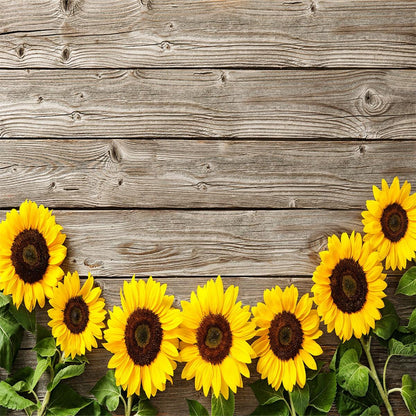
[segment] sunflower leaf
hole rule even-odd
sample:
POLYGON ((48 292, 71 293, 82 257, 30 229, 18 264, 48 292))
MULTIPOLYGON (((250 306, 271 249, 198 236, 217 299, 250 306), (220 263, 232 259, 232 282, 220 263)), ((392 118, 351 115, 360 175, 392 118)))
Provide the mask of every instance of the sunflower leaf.
POLYGON ((367 393, 369 382, 369 369, 360 363, 355 349, 350 349, 345 352, 340 361, 337 377, 338 384, 349 392, 354 396, 363 397, 367 393))
POLYGON ((328 413, 331 408, 333 402, 335 398, 337 388, 336 381, 336 374, 332 371, 328 373, 321 373, 315 378, 308 383, 309 387, 309 405, 313 407, 318 411, 328 413))
POLYGON ((278 401, 285 400, 283 387, 281 386, 277 391, 267 383, 265 379, 263 380, 258 380, 250 385, 250 386, 254 393, 260 405, 266 405, 271 404, 278 401))
POLYGON ((0 309, 0 366, 10 372, 15 358, 20 346, 23 335, 23 329, 10 312, 8 308, 5 307, 0 309))
POLYGON ((402 378, 402 384, 401 393, 404 401, 409 411, 412 415, 416 415, 416 383, 408 374, 404 374, 402 378))
POLYGON ((189 416, 209 416, 209 414, 206 408, 201 404, 198 401, 194 400, 186 399, 188 406, 189 412, 189 416))
POLYGON ((5 306, 9 304, 11 301, 11 297, 7 295, 4 295, 3 292, 0 291, 0 308, 5 306))
POLYGON ((293 391, 288 393, 291 396, 293 404, 297 414, 300 416, 304 416, 305 413, 309 403, 310 398, 309 387, 307 383, 303 388, 301 388, 297 385, 294 386, 293 391))
POLYGON ((111 416, 111 413, 105 408, 101 406, 100 405, 97 401, 93 400, 89 405, 80 410, 77 414, 77 416, 111 416))
POLYGON ((119 405, 121 390, 120 386, 116 386, 115 374, 114 370, 109 370, 104 377, 101 378, 96 384, 91 391, 91 392, 96 398, 99 404, 106 407, 110 412, 114 412, 119 405))
POLYGON ((78 365, 70 365, 65 367, 58 371, 52 381, 48 384, 47 389, 48 391, 52 391, 58 384, 60 381, 66 379, 78 376, 82 374, 85 370, 85 362, 84 364, 78 365))
POLYGON ((140 399, 135 409, 136 412, 136 416, 156 416, 158 413, 157 409, 153 406, 149 399, 140 399))
POLYGON ((225 399, 221 393, 217 398, 213 393, 211 400, 211 416, 233 416, 234 414, 235 403, 234 394, 232 391, 229 391, 229 398, 225 399))
POLYGON ((28 381, 28 386, 29 390, 33 390, 39 381, 44 372, 47 370, 51 363, 51 359, 50 357, 44 358, 38 355, 37 364, 32 376, 28 381))
POLYGON ((406 344, 396 339, 392 338, 389 342, 388 347, 390 356, 396 355, 410 357, 416 355, 416 342, 410 343, 406 343, 406 344))
POLYGON ((19 395, 9 384, 4 381, 0 381, 0 389, 1 405, 7 409, 16 410, 22 410, 31 406, 35 406, 35 403, 19 395))
POLYGON ((86 407, 91 403, 91 399, 87 399, 78 394, 78 393, 69 386, 61 383, 52 391, 50 400, 46 416, 75 416, 82 409, 86 407))
POLYGON ((312 370, 308 368, 306 368, 306 380, 312 380, 319 374, 322 369, 324 365, 324 362, 319 360, 316 360, 317 369, 316 370, 312 370))
POLYGON ((416 266, 412 266, 414 267, 409 268, 403 275, 400 280, 396 291, 396 294, 403 294, 408 296, 412 296, 416 294, 416 266))
POLYGON ((56 343, 54 338, 52 337, 46 337, 37 342, 37 343, 33 349, 42 357, 51 357, 55 354, 56 350, 56 343))
POLYGON ((343 343, 340 343, 331 361, 329 368, 334 371, 338 369, 340 360, 346 351, 350 349, 355 349, 357 353, 359 360, 362 354, 362 347, 359 341, 359 340, 354 337, 349 340, 343 343))
POLYGON ((26 308, 24 304, 23 304, 17 309, 15 305, 12 302, 8 308, 18 323, 22 326, 28 331, 32 333, 36 332, 36 314, 35 310, 29 312, 26 308))
POLYGON ((372 405, 372 406, 366 409, 361 415, 362 416, 379 416, 381 415, 381 411, 379 407, 376 405, 372 405))
POLYGON ((384 301, 384 306, 380 311, 382 315, 381 319, 376 322, 373 331, 377 336, 387 341, 392 335, 395 330, 399 327, 400 319, 396 312, 396 311, 392 303, 386 299, 384 301))
POLYGON ((29 381, 33 376, 34 370, 30 367, 23 367, 14 373, 14 374, 9 376, 5 381, 12 386, 13 386, 14 390, 18 391, 23 392, 30 390, 29 385, 29 381))
POLYGON ((416 333, 416 309, 414 309, 409 319, 409 322, 406 328, 409 331, 416 333))
POLYGON ((280 401, 267 405, 261 405, 259 406, 252 412, 250 416, 277 416, 275 415, 284 416, 289 416, 289 409, 287 405, 284 401, 280 401))

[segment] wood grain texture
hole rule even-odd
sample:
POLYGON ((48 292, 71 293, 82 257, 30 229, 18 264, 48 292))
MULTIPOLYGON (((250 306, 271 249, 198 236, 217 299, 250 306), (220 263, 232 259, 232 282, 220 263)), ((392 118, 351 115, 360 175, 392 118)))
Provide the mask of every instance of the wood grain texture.
POLYGON ((20 140, 4 140, 0 142, 0 207, 18 207, 22 201, 29 197, 52 208, 59 207, 81 208, 86 207, 139 208, 294 208, 365 209, 365 201, 372 198, 372 184, 380 186, 382 177, 390 183, 395 175, 416 185, 416 173, 411 155, 416 153, 416 141, 369 141, 365 142, 347 141, 289 142, 283 141, 169 140, 142 140, 20 140))
POLYGON ((416 70, 324 70, 320 71, 216 70, 55 70, 18 70, 14 71, 0 70, 0 137, 74 137, 199 138, 203 137, 307 139, 311 138, 414 139, 416 130, 416 70))
MULTIPOLYGON (((265 278, 261 277, 251 278, 223 278, 225 287, 232 284, 240 287, 238 300, 253 307, 258 301, 262 301, 263 291, 276 285, 284 287, 293 283, 299 288, 300 295, 309 292, 312 285, 312 280, 307 278, 265 278)), ((208 400, 200 393, 194 391, 193 381, 187 382, 179 378, 184 365, 180 365, 175 374, 173 386, 169 385, 166 391, 158 394, 153 402, 160 410, 160 415, 188 415, 185 398, 193 398, 201 401, 208 407, 208 400)), ((105 374, 108 361, 111 356, 103 347, 88 353, 90 363, 85 374, 71 381, 71 385, 84 395, 93 387, 97 380, 105 374)), ((168 284, 167 293, 175 295, 174 306, 179 307, 180 300, 189 300, 190 292, 206 282, 207 278, 181 278, 162 278, 157 280, 168 284)), ((250 380, 245 379, 245 388, 239 390, 236 399, 236 415, 249 415, 256 406, 256 401, 248 384, 258 379, 254 363, 250 366, 251 374, 250 380)), ((400 375, 410 371, 412 376, 416 376, 411 359, 391 359, 389 366, 389 375, 388 382, 390 387, 400 385, 400 375)), ((122 279, 108 279, 102 278, 97 281, 103 289, 103 294, 110 309, 115 305, 120 305, 119 290, 122 285, 122 279)), ((321 357, 325 362, 329 362, 339 341, 334 335, 325 333, 318 341, 323 347, 325 353, 321 357)), ((416 304, 416 298, 410 298, 402 296, 391 297, 400 316, 408 316, 416 304)), ((15 367, 19 367, 34 364, 35 356, 26 350, 19 353, 15 367)), ((373 346, 373 352, 376 359, 377 368, 381 370, 386 357, 385 350, 375 342, 373 346)), ((399 395, 393 395, 391 399, 397 414, 406 414, 405 408, 399 395)), ((389 286, 387 292, 389 296, 393 294, 398 282, 398 277, 389 278, 389 286)), ((48 320, 44 309, 39 315, 41 324, 46 324, 48 320)), ((43 395, 47 380, 44 379, 41 383, 39 390, 40 395, 43 395)), ((25 344, 25 349, 33 344, 33 339, 29 337, 25 344)))
MULTIPOLYGON (((67 239, 68 255, 63 266, 65 270, 78 270, 82 275, 90 271, 96 276, 108 277, 115 276, 131 276, 134 272, 139 276, 157 275, 162 276, 214 276, 218 274, 242 276, 302 276, 311 275, 320 261, 318 253, 325 248, 329 234, 362 230, 361 211, 302 210, 257 211, 253 210, 231 211, 188 211, 166 210, 122 211, 113 210, 95 211, 60 211, 55 212, 57 222, 63 226, 67 239)), ((5 219, 4 210, 0 216, 5 219)))
POLYGON ((190 2, 186 0, 34 0, 13 2, 0 0, 0 67, 78 67, 234 67, 238 66, 269 67, 416 67, 416 4, 410 0, 347 0, 253 1, 245 0, 203 0, 190 2))

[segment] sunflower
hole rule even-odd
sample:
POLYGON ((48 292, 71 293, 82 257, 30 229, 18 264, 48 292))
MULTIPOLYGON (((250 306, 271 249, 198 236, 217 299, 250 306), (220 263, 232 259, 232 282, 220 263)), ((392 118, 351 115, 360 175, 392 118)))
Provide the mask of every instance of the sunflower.
POLYGON ((53 289, 64 274, 60 266, 66 256, 66 248, 63 244, 66 238, 65 234, 61 233, 62 227, 55 222, 55 218, 48 209, 42 205, 38 207, 36 203, 26 200, 20 207, 19 211, 14 209, 7 213, 7 219, 0 224, 0 288, 6 295, 11 294, 15 305, 18 309, 23 301, 29 311, 33 310, 37 301, 42 308, 45 303, 45 296, 50 299, 53 289))
POLYGON ((386 269, 396 270, 396 267, 400 270, 406 267, 407 260, 411 260, 415 256, 416 244, 416 194, 410 195, 411 186, 406 180, 400 189, 399 179, 395 177, 390 188, 384 178, 382 181, 382 190, 373 185, 373 192, 375 200, 368 200, 366 204, 368 211, 362 212, 365 236, 363 241, 369 241, 374 248, 379 251, 381 260, 386 259, 386 269))
POLYGON ((211 387, 214 395, 218 397, 220 393, 228 400, 229 394, 229 387, 235 394, 237 387, 242 387, 241 373, 246 377, 250 376, 247 365, 255 355, 251 347, 247 342, 255 335, 255 326, 250 320, 251 315, 249 306, 242 307, 241 302, 235 303, 238 295, 238 287, 230 286, 224 294, 223 284, 220 275, 216 281, 210 280, 203 288, 198 286, 197 293, 192 292, 190 302, 182 301, 183 316, 180 337, 183 342, 181 347, 181 358, 186 364, 182 373, 182 378, 189 380, 195 377, 195 385, 196 391, 202 389, 206 397, 211 387))
POLYGON ((69 273, 65 276, 63 283, 59 282, 57 287, 53 290, 53 295, 50 301, 52 308, 48 310, 48 314, 51 319, 49 325, 52 329, 52 334, 57 340, 57 344, 65 354, 73 358, 77 355, 84 355, 86 350, 91 351, 92 347, 97 348, 97 343, 96 338, 102 339, 102 329, 105 325, 104 320, 106 313, 104 308, 105 304, 104 299, 100 297, 102 290, 98 287, 93 288, 94 280, 91 273, 81 289, 78 272, 74 272, 73 274, 69 273))
POLYGON ((167 379, 172 383, 172 377, 177 365, 175 360, 179 360, 178 345, 178 327, 181 321, 180 311, 171 307, 175 297, 165 295, 166 284, 161 285, 150 277, 146 283, 142 280, 136 281, 134 275, 130 283, 124 282, 124 293, 120 290, 122 308, 115 306, 108 322, 108 328, 104 334, 107 343, 103 346, 114 354, 108 364, 108 368, 115 368, 115 376, 117 384, 122 386, 130 397, 134 392, 139 396, 141 386, 148 398, 155 395, 158 390, 164 391, 167 379))
POLYGON ((274 389, 278 390, 282 383, 285 390, 292 391, 296 383, 303 389, 306 381, 305 365, 314 370, 318 367, 313 357, 322 354, 322 349, 315 340, 323 334, 319 327, 319 317, 316 310, 311 310, 313 301, 307 293, 298 301, 298 289, 292 285, 283 291, 277 286, 271 290, 267 289, 264 293, 264 303, 259 303, 253 309, 254 321, 259 328, 257 332, 258 338, 252 346, 259 359, 257 365, 257 370, 263 379, 267 378, 268 382, 274 389))
POLYGON ((318 306, 318 313, 323 319, 328 328, 328 332, 335 330, 336 334, 344 341, 350 339, 353 334, 358 338, 369 332, 370 327, 374 328, 376 320, 381 318, 380 310, 385 305, 382 299, 387 295, 383 292, 387 285, 385 281, 386 275, 382 273, 383 269, 377 252, 372 250, 369 242, 363 243, 361 235, 353 232, 350 237, 346 233, 342 233, 341 240, 335 235, 328 238, 328 251, 320 251, 321 263, 316 269, 313 275, 314 286, 312 288, 315 302, 318 306))

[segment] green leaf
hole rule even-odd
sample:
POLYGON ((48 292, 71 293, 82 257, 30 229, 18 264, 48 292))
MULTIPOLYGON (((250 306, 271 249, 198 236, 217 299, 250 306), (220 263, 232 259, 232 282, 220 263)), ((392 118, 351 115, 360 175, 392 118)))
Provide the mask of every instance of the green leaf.
POLYGON ((55 339, 52 337, 46 337, 37 342, 37 343, 33 349, 42 357, 51 357, 55 354, 56 350, 56 346, 55 339))
POLYGON ((339 363, 340 360, 346 351, 350 349, 355 349, 357 353, 359 360, 362 354, 362 347, 359 341, 359 340, 354 337, 351 338, 351 339, 343 343, 340 343, 331 361, 329 368, 334 371, 338 369, 339 363))
POLYGON ((221 393, 220 393, 218 398, 213 393, 211 400, 211 416, 233 416, 234 414, 235 403, 234 394, 232 391, 229 391, 229 397, 227 401, 221 393))
POLYGON ((4 381, 0 381, 0 389, 1 405, 7 409, 16 410, 22 410, 30 406, 34 406, 36 404, 31 401, 19 395, 9 384, 4 381))
POLYGON ((408 374, 404 374, 402 378, 402 386, 401 393, 404 401, 409 411, 412 415, 416 415, 416 383, 408 374))
POLYGON ((136 414, 138 416, 156 416, 158 413, 157 409, 152 405, 149 399, 140 399, 136 409, 135 408, 136 414))
POLYGON ((328 373, 321 373, 315 378, 309 382, 309 393, 310 395, 309 404, 319 411, 323 412, 328 413, 331 408, 333 402, 335 398, 337 388, 336 383, 336 376, 334 372, 330 372, 328 373))
POLYGON ((96 398, 100 405, 105 406, 111 412, 115 411, 119 405, 121 390, 120 386, 116 385, 114 370, 109 370, 104 377, 99 380, 91 391, 91 392, 96 398))
POLYGON ((292 399, 293 404, 297 414, 300 416, 304 416, 306 409, 308 406, 310 397, 308 384, 306 384, 302 389, 297 385, 294 386, 293 390, 289 393, 292 399))
POLYGON ((408 296, 412 296, 416 294, 416 266, 413 266, 404 273, 399 282, 396 292, 396 294, 403 294, 408 296))
POLYGON ((34 371, 31 367, 23 367, 10 376, 6 379, 6 382, 12 386, 13 386, 14 390, 24 392, 30 390, 29 385, 29 381, 33 377, 34 371))
POLYGON ((337 377, 338 384, 343 388, 350 392, 354 396, 363 397, 367 393, 369 382, 369 369, 360 363, 358 359, 356 350, 352 349, 346 351, 340 361, 337 377))
POLYGON ((3 292, 0 291, 0 308, 7 305, 11 302, 11 297, 7 295, 4 295, 3 292))
POLYGON ((43 339, 45 338, 52 337, 51 330, 48 328, 41 325, 37 325, 36 330, 36 341, 38 342, 43 339))
POLYGON ((67 385, 61 382, 52 392, 46 416, 75 416, 79 411, 87 406, 91 403, 91 400, 85 398, 80 395, 67 385))
POLYGON ((407 329, 413 332, 416 332, 416 309, 414 309, 409 319, 409 323, 408 324, 407 329))
POLYGON ((77 414, 77 416, 111 416, 111 413, 107 411, 108 410, 101 406, 100 405, 97 401, 93 400, 89 405, 80 410, 77 414))
POLYGON ((85 370, 85 362, 84 364, 78 365, 70 365, 65 367, 58 371, 51 383, 50 382, 46 390, 51 391, 57 386, 60 381, 66 379, 78 376, 82 374, 85 370))
POLYGON ((381 309, 382 318, 375 323, 375 327, 373 331, 377 336, 385 340, 389 339, 392 335, 395 330, 399 327, 400 319, 396 312, 396 311, 392 303, 386 299, 384 301, 384 308, 381 309))
POLYGON ((261 405, 256 408, 251 414, 250 416, 288 416, 289 414, 289 410, 285 402, 283 401, 279 401, 268 405, 261 405))
POLYGON ((189 416, 209 416, 209 414, 206 408, 196 400, 192 400, 186 399, 188 406, 189 412, 189 416))
POLYGON ((13 362, 20 347, 23 334, 23 329, 7 308, 1 308, 0 311, 0 367, 4 368, 9 372, 11 371, 13 362))
POLYGON ((389 355, 393 356, 394 355, 404 356, 409 357, 416 355, 416 343, 405 344, 393 338, 389 342, 388 347, 389 351, 389 355))
POLYGON ((379 407, 375 405, 373 405, 365 410, 361 415, 362 416, 379 416, 381 415, 381 411, 379 407))
POLYGON ((38 382, 41 377, 50 365, 51 361, 50 357, 46 358, 45 358, 38 356, 37 365, 34 371, 33 376, 29 379, 28 380, 29 386, 28 384, 29 390, 30 390, 34 389, 38 382))
POLYGON ((254 393, 260 405, 267 405, 284 399, 284 391, 282 385, 277 391, 269 385, 265 379, 263 380, 258 380, 250 385, 250 386, 254 393))
POLYGON ((11 314, 15 317, 16 321, 28 331, 34 333, 36 329, 36 314, 35 309, 30 313, 22 303, 18 310, 15 305, 11 303, 9 307, 11 314))
POLYGON ((318 411, 317 409, 316 409, 310 406, 306 409, 305 416, 325 416, 329 413, 327 412, 318 411))

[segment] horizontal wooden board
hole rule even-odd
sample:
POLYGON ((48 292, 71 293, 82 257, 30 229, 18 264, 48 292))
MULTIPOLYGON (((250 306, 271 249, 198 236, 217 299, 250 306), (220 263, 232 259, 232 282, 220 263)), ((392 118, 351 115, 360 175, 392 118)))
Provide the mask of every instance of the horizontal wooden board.
POLYGON ((89 137, 198 138, 202 137, 307 139, 311 138, 414 139, 416 130, 416 70, 338 70, 334 71, 216 70, 55 70, 0 70, 0 137, 89 137))
POLYGON ((52 208, 59 207, 83 208, 89 207, 140 208, 293 208, 364 209, 366 199, 372 199, 372 184, 380 186, 382 177, 390 182, 395 175, 416 185, 416 174, 412 154, 416 154, 416 141, 370 141, 366 142, 346 141, 288 142, 284 141, 166 140, 144 140, 4 140, 0 142, 0 207, 19 206, 22 201, 29 197, 52 208))
POLYGON ((313 67, 411 67, 416 65, 416 6, 413 0, 361 0, 357 1, 339 0, 305 0, 295 1, 203 0, 190 2, 186 0, 32 0, 17 2, 0 0, 0 67, 7 67, 188 67, 313 67))
MULTIPOLYGON (((292 283, 298 287, 300 294, 308 292, 312 284, 311 279, 301 278, 264 278, 258 277, 249 279, 245 278, 224 278, 225 287, 231 284, 238 285, 240 289, 238 300, 242 300, 244 304, 254 305, 261 300, 263 291, 278 284, 283 288, 292 283)), ((204 398, 202 394, 194 391, 193 382, 181 381, 180 374, 183 366, 181 364, 175 374, 173 386, 169 386, 165 392, 159 393, 153 401, 160 411, 160 415, 173 415, 186 414, 186 402, 177 398, 191 398, 199 400, 208 406, 208 400, 204 398)), ((72 381, 71 385, 83 394, 87 393, 99 378, 105 374, 107 364, 111 354, 100 347, 87 355, 91 363, 84 375, 72 381)), ((161 278, 160 281, 168 284, 167 293, 175 295, 175 306, 179 307, 179 300, 189 299, 190 292, 206 282, 207 278, 195 278, 191 279, 177 278, 161 278)), ((258 378, 254 365, 251 365, 251 379, 245 381, 245 389, 239 390, 236 400, 236 415, 247 415, 256 407, 256 401, 248 385, 258 378)), ((388 380, 390 388, 400 385, 401 374, 410 371, 412 376, 416 376, 415 372, 411 370, 413 361, 409 359, 392 359, 389 365, 389 375, 388 380)), ((106 299, 107 307, 111 309, 114 304, 120 305, 119 294, 119 289, 122 285, 122 279, 102 279, 96 280, 103 289, 103 294, 106 299)), ((324 334, 319 340, 324 350, 324 355, 319 358, 329 363, 338 341, 334 334, 324 334)), ((390 298, 395 304, 400 316, 404 317, 409 315, 411 311, 416 305, 416 299, 400 296, 390 298)), ((25 351, 20 351, 15 367, 33 365, 35 361, 34 355, 25 351)), ((373 351, 378 370, 382 369, 385 358, 385 349, 374 342, 373 351)), ((404 414, 404 408, 399 395, 393 395, 391 399, 397 414, 404 414)), ((397 286, 398 278, 394 277, 389 280, 388 296, 391 296, 397 286)), ((46 324, 47 320, 45 310, 40 313, 40 322, 46 324)), ((38 392, 42 397, 47 381, 43 380, 38 392)), ((30 344, 33 345, 33 340, 29 338, 30 344)), ((25 345, 29 346, 26 340, 25 345)))
MULTIPOLYGON (((203 276, 220 274, 242 276, 270 275, 275 276, 300 276, 311 275, 320 261, 318 252, 326 247, 328 236, 334 233, 357 231, 362 230, 360 211, 307 210, 249 211, 174 211, 170 210, 118 211, 111 210, 93 211, 55 211, 57 222, 62 225, 67 236, 68 255, 64 265, 65 270, 78 270, 82 275, 90 271, 96 276, 130 276, 135 273, 140 276, 156 275, 163 276, 203 276)), ((5 218, 5 211, 0 211, 0 218, 5 218)))

